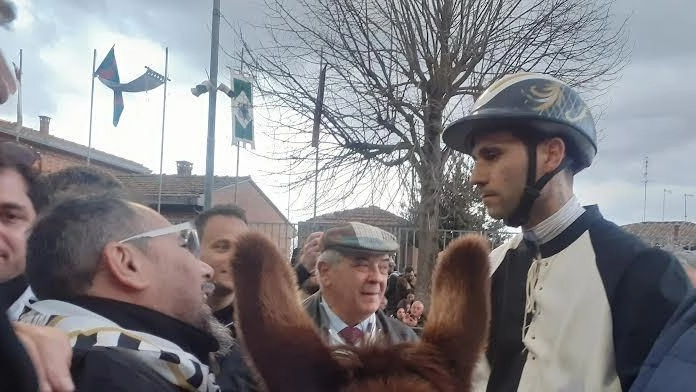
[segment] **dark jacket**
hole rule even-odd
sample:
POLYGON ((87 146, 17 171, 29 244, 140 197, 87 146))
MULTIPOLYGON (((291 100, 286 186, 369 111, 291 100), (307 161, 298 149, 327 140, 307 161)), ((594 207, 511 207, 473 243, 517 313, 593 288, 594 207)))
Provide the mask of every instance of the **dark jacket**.
POLYGON ((385 292, 385 296, 388 302, 387 303, 386 314, 389 316, 393 315, 397 309, 397 303, 403 298, 399 298, 398 295, 397 288, 399 276, 397 273, 392 273, 388 278, 387 283, 387 287, 385 292))
POLYGON ((34 372, 34 369, 29 357, 17 338, 10 324, 4 314, 4 307, 0 316, 0 390, 6 391, 23 392, 34 392, 38 390, 37 378, 34 372))
POLYGON ((682 303, 658 338, 651 350, 630 390, 632 392, 692 391, 696 389, 696 293, 692 291, 690 295, 682 303))
MULTIPOLYGON (((254 392, 260 390, 251 370, 247 364, 242 348, 235 342, 230 351, 227 355, 219 360, 220 369, 220 373, 216 379, 218 384, 221 388, 221 392, 254 392)), ((232 305, 214 312, 214 316, 224 325, 228 327, 232 336, 236 338, 237 335, 234 322, 234 310, 232 305)))
MULTIPOLYGON (((390 343, 395 344, 405 342, 416 341, 419 339, 413 330, 398 320, 392 318, 386 317, 382 311, 378 310, 376 313, 377 325, 377 329, 382 336, 386 336, 390 343)), ((315 323, 323 333, 327 334, 330 322, 325 312, 322 308, 320 300, 321 298, 321 292, 317 292, 305 300, 303 304, 306 310, 315 323)))
MULTIPOLYGON (((74 349, 71 370, 77 391, 122 392, 148 392, 152 391, 179 392, 184 390, 166 381, 167 380, 133 355, 133 351, 127 349, 95 347, 74 349)), ((210 335, 188 324, 155 311, 127 303, 92 297, 83 297, 70 302, 100 315, 118 324, 122 328, 151 334, 170 341, 195 356, 203 363, 208 365, 209 353, 217 351, 218 347, 217 341, 210 335)))

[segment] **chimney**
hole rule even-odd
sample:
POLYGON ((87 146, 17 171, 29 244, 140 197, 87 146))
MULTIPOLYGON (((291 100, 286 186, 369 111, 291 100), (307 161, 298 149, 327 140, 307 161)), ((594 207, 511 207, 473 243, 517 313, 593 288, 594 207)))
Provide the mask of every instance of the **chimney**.
POLYGON ((183 161, 176 161, 177 165, 177 174, 181 176, 190 176, 192 173, 192 168, 193 164, 191 162, 181 160, 183 161))
POLYGON ((49 126, 51 118, 47 116, 39 116, 40 122, 40 128, 39 130, 41 135, 45 136, 49 135, 49 126))
POLYGON ((673 229, 673 244, 675 245, 679 245, 679 231, 680 229, 679 224, 674 224, 673 229))

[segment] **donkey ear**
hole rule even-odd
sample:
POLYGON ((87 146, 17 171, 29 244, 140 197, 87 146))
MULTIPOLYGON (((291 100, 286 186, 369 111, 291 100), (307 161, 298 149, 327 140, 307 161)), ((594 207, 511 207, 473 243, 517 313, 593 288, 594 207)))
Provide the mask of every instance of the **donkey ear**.
POLYGON ((248 233, 238 238, 235 255, 231 262, 235 291, 235 313, 239 328, 238 334, 256 369, 269 391, 335 391, 345 377, 342 369, 332 357, 329 349, 323 342, 315 325, 298 301, 296 277, 288 262, 280 253, 273 242, 260 233, 248 233))
POLYGON ((433 345, 442 353, 444 359, 453 364, 452 372, 459 384, 455 390, 469 390, 471 383, 471 376, 476 363, 486 344, 490 314, 489 244, 486 238, 478 235, 467 235, 452 242, 442 254, 433 274, 431 302, 431 307, 423 333, 423 341, 433 345))

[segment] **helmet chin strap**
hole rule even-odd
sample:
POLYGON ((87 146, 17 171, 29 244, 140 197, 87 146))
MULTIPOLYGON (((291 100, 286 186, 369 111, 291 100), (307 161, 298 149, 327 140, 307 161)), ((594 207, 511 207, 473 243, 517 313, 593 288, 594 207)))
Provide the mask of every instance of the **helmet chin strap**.
POLYGON ((526 184, 522 195, 517 207, 508 217, 504 219, 504 223, 508 226, 513 227, 520 227, 528 222, 530 213, 533 205, 535 201, 539 196, 543 188, 551 179, 554 176, 565 168, 569 166, 571 160, 565 157, 555 169, 543 175, 535 183, 536 171, 536 153, 537 141, 529 141, 524 144, 526 144, 528 152, 528 166, 526 184))

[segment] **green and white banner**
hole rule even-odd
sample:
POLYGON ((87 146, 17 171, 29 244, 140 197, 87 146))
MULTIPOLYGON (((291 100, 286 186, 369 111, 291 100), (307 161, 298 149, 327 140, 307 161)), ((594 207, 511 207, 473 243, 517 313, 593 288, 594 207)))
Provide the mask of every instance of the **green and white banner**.
POLYGON ((245 78, 241 77, 234 77, 232 89, 232 108, 233 136, 232 141, 235 146, 241 142, 245 148, 248 142, 253 150, 255 147, 254 141, 253 120, 253 103, 251 82, 245 78))

